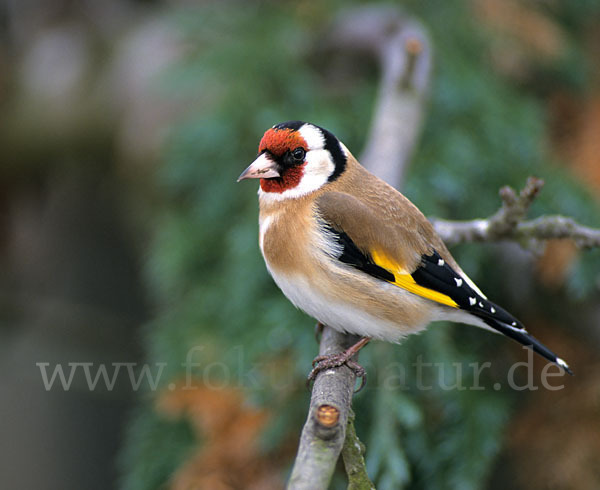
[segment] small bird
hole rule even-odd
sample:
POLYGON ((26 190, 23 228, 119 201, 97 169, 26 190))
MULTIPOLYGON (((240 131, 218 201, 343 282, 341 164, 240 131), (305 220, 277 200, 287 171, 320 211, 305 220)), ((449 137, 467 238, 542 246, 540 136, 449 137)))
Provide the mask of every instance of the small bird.
POLYGON ((399 342, 408 335, 422 331, 430 322, 443 320, 466 323, 501 333, 521 343, 572 374, 566 362, 528 333, 522 323, 501 307, 490 301, 458 265, 429 221, 404 195, 362 167, 346 147, 329 131, 316 125, 300 121, 288 121, 274 126, 266 131, 260 142, 256 160, 242 172, 238 180, 260 178, 259 199, 259 245, 269 272, 280 289, 294 305, 323 324, 340 331, 361 336, 361 340, 344 352, 315 359, 316 365, 310 377, 323 369, 348 364, 361 376, 365 371, 350 358, 371 339, 399 342))

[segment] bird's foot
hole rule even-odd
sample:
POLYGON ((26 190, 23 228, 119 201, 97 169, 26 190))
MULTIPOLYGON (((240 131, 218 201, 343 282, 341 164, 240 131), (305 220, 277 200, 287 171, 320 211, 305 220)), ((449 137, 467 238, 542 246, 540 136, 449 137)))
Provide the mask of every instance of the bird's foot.
POLYGON ((360 392, 366 383, 366 370, 352 358, 361 348, 369 342, 370 338, 364 337, 343 352, 329 355, 321 355, 316 357, 312 363, 313 367, 307 378, 308 385, 315 380, 317 376, 320 372, 325 370, 339 367, 345 365, 354 373, 357 378, 361 378, 361 383, 356 392, 360 392))

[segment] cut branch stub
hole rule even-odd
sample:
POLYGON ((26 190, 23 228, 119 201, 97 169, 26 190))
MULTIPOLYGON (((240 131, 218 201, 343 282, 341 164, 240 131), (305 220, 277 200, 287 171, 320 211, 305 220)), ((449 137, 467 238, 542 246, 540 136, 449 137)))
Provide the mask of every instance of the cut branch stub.
POLYGON ((402 76, 400 85, 402 90, 410 90, 413 85, 413 81, 417 59, 423 48, 422 42, 416 38, 408 38, 405 42, 404 47, 407 59, 403 75, 402 76))
POLYGON ((318 407, 315 413, 316 415, 316 420, 319 425, 325 428, 330 428, 335 426, 339 422, 340 414, 340 410, 332 405, 324 404, 318 407))

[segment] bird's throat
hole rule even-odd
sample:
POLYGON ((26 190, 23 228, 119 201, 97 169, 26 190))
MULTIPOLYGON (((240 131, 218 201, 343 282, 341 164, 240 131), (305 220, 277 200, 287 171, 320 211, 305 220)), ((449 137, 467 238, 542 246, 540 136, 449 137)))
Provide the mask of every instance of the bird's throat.
POLYGON ((297 187, 301 180, 304 174, 304 170, 306 163, 286 169, 284 173, 279 178, 260 179, 260 185, 263 192, 276 193, 282 193, 290 189, 297 187))

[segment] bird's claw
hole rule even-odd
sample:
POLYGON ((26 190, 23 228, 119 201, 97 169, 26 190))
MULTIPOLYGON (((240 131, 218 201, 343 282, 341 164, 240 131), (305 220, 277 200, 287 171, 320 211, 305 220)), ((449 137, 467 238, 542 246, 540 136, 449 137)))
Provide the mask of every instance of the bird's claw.
POLYGON ((316 356, 312 363, 313 367, 307 378, 307 386, 310 388, 311 383, 315 380, 317 376, 320 372, 325 370, 339 367, 345 365, 354 373, 356 377, 361 379, 361 384, 355 392, 356 393, 360 392, 366 384, 366 370, 359 364, 351 359, 354 352, 345 351, 340 353, 328 355, 316 356))

